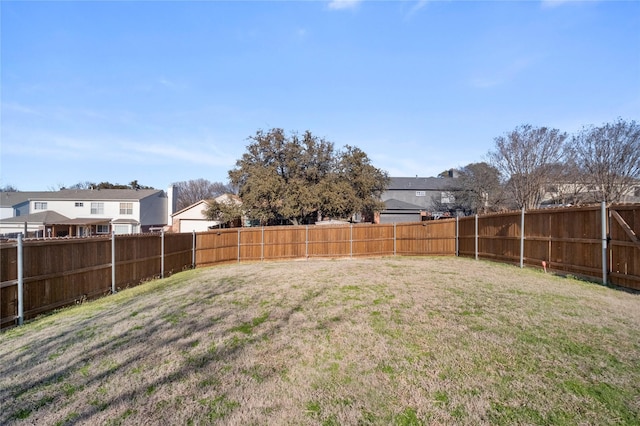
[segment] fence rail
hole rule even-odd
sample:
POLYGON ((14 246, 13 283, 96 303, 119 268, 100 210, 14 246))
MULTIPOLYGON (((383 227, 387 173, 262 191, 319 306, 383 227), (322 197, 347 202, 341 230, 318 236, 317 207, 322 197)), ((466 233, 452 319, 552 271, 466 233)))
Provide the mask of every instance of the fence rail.
POLYGON ((224 229, 202 233, 122 235, 90 238, 32 240, 0 243, 0 326, 4 328, 34 317, 45 312, 108 294, 153 278, 163 277, 184 269, 233 262, 320 258, 407 255, 463 256, 545 268, 589 277, 640 291, 640 204, 605 207, 601 206, 508 213, 405 224, 277 227, 224 229))

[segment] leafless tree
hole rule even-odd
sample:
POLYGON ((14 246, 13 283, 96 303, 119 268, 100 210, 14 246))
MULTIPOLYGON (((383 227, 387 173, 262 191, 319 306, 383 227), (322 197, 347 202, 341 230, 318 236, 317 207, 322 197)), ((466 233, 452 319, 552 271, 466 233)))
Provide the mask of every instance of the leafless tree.
POLYGON ((177 182, 173 184, 177 193, 177 199, 176 212, 195 203, 202 200, 209 200, 225 193, 234 193, 233 188, 229 185, 219 182, 212 182, 201 178, 193 180, 177 182))
POLYGON ((617 121, 597 127, 589 126, 584 128, 572 138, 569 147, 570 156, 584 172, 584 182, 594 203, 604 201, 608 203, 623 201, 624 196, 637 184, 640 177, 640 125, 633 120, 628 122, 619 118, 617 121))
POLYGON ((462 168, 458 172, 457 185, 458 189, 453 192, 457 204, 466 211, 477 213, 485 213, 500 210, 503 204, 504 196, 504 189, 500 182, 499 171, 494 167, 484 162, 478 163, 471 163, 462 168))
POLYGON ((513 197, 514 207, 532 209, 540 206, 546 186, 553 183, 558 178, 555 174, 553 165, 562 162, 564 149, 563 148, 567 135, 559 130, 545 127, 534 127, 530 125, 522 125, 502 136, 495 138, 495 150, 489 152, 488 157, 491 164, 499 170, 508 190, 513 197))

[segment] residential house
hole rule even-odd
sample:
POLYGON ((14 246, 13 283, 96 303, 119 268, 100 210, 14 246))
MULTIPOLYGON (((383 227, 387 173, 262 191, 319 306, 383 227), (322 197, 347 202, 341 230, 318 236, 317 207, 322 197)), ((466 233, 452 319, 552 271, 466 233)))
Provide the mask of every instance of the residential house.
POLYGON ((51 191, 43 192, 15 192, 11 191, 7 192, 0 192, 0 220, 20 216, 29 215, 29 200, 50 194, 51 194, 51 191))
MULTIPOLYGON (((201 200, 177 212, 172 215, 172 226, 171 230, 174 232, 205 232, 211 229, 219 227, 224 224, 216 220, 211 220, 206 217, 205 212, 208 206, 207 200, 201 200)), ((241 200, 238 196, 231 194, 223 194, 214 199, 219 203, 232 203, 241 204, 241 200)))
POLYGON ((442 209, 453 204, 455 200, 451 192, 456 186, 456 177, 419 177, 391 177, 389 187, 380 197, 387 207, 380 214, 380 223, 390 223, 413 222, 437 218, 448 215, 450 211, 442 209))
MULTIPOLYGON (((37 232, 43 236, 59 237, 64 236, 84 236, 100 234, 108 234, 114 231, 119 234, 130 234, 146 232, 155 227, 161 227, 167 224, 167 196, 164 191, 151 189, 103 189, 99 190, 63 190, 52 192, 30 193, 28 200, 27 215, 21 215, 0 220, 0 234, 9 234, 22 231, 37 232), (21 224, 21 230, 17 231, 17 224, 21 224)), ((21 208, 20 214, 26 209, 21 208)))

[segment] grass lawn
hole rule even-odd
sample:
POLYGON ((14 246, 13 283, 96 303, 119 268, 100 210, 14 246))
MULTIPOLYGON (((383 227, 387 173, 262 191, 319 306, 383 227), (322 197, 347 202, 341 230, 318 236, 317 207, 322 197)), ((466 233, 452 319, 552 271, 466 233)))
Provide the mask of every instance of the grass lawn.
POLYGON ((461 258, 390 258, 238 264, 188 271, 52 314, 0 334, 0 424, 239 424, 334 425, 505 424, 638 424, 640 417, 640 295, 531 270, 461 258))

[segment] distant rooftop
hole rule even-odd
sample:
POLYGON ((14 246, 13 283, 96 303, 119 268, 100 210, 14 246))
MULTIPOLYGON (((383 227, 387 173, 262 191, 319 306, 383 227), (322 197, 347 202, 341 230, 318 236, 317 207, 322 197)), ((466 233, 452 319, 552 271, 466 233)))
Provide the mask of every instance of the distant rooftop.
POLYGON ((391 177, 389 186, 388 186, 387 190, 445 190, 450 189, 452 185, 456 182, 456 178, 440 177, 391 177))
POLYGON ((99 201, 122 200, 140 200, 159 193, 163 192, 162 190, 150 189, 92 189, 85 190, 65 189, 58 191, 34 192, 4 192, 0 193, 1 206, 6 207, 10 207, 28 201, 66 200, 71 201, 82 201, 95 200, 99 201))

